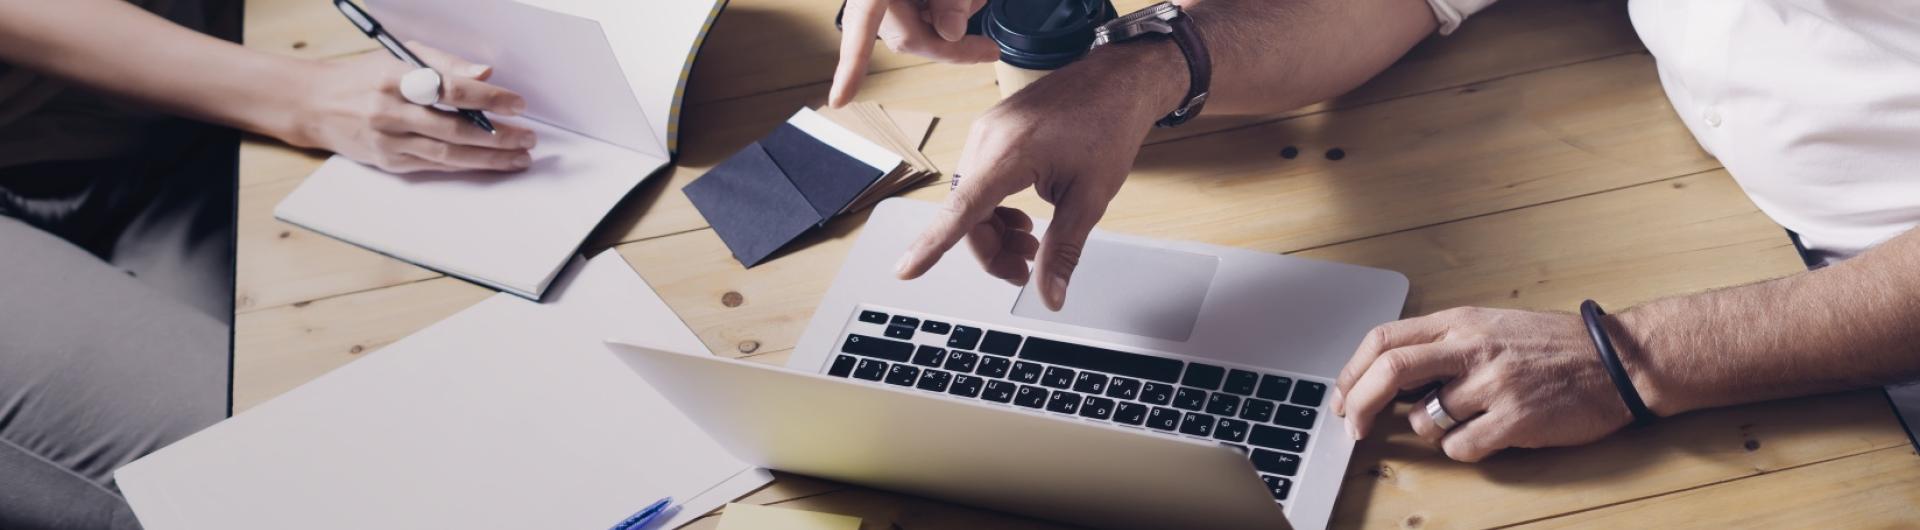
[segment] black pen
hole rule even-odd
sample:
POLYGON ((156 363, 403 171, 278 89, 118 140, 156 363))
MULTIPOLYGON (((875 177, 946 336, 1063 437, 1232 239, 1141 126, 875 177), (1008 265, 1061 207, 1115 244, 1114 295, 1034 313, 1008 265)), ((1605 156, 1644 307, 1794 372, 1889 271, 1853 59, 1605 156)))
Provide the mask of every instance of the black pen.
MULTIPOLYGON (((335 0, 336 7, 359 29, 368 36, 376 40, 388 51, 401 60, 416 68, 430 68, 399 41, 386 31, 381 24, 349 0, 335 0)), ((488 118, 479 110, 467 109, 458 109, 459 113, 476 125, 490 133, 495 133, 495 128, 488 118)))

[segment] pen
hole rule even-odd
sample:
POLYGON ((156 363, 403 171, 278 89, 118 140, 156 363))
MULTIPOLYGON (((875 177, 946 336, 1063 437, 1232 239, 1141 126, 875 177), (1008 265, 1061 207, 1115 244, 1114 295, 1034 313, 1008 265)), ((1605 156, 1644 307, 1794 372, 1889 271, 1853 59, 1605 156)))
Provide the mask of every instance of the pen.
POLYGON ((644 508, 613 526, 610 530, 638 530, 644 528, 667 513, 672 512, 669 508, 672 504, 672 497, 665 497, 644 508))
MULTIPOLYGON (((349 0, 335 0, 336 7, 359 29, 368 36, 376 40, 388 51, 401 60, 416 68, 430 68, 394 37, 376 20, 349 0)), ((495 133, 495 128, 488 118, 480 111, 471 109, 458 109, 459 113, 477 126, 490 133, 495 133)))

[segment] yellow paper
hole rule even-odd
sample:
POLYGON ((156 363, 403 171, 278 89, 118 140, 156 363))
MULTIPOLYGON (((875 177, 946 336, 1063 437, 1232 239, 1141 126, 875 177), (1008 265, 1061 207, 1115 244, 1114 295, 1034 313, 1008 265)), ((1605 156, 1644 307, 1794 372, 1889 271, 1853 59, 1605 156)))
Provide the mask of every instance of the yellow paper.
POLYGON ((862 521, 858 518, 848 516, 736 503, 730 503, 725 508, 719 524, 719 530, 858 530, 862 521))

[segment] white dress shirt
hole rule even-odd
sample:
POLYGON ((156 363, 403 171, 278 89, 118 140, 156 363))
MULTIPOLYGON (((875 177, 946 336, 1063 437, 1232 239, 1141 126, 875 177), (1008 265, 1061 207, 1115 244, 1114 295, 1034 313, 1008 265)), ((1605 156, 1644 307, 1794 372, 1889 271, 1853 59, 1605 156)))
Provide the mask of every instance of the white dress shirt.
MULTIPOLYGON (((1763 212, 1801 236, 1803 243, 1824 260, 1843 259, 1920 225, 1920 0, 1631 0, 1628 7, 1632 22, 1655 61, 1666 92, 1679 115, 1703 148, 1717 157, 1763 212)), ((1494 0, 1429 0, 1444 35, 1494 0)))

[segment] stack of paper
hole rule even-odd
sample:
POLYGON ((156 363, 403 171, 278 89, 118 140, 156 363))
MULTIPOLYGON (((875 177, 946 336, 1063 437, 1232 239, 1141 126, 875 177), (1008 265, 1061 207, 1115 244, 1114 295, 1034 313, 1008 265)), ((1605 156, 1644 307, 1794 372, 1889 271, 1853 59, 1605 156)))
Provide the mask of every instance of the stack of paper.
POLYGON ((835 113, 847 126, 823 114, 804 108, 763 138, 729 157, 683 190, 742 264, 752 268, 804 233, 839 215, 861 209, 938 173, 919 149, 935 119, 928 114, 892 113, 871 105, 847 108, 835 113))
POLYGON ((540 304, 501 294, 254 408, 131 463, 116 472, 118 482, 144 527, 150 530, 409 528, 607 528, 657 499, 671 495, 683 508, 663 529, 687 522, 770 481, 771 476, 735 458, 611 354, 603 338, 637 341, 671 351, 707 353, 701 343, 617 253, 609 251, 556 280, 550 303, 540 304))
POLYGON ((876 103, 856 102, 841 108, 823 108, 817 112, 853 132, 878 144, 901 157, 903 161, 900 166, 877 181, 847 207, 843 213, 863 210, 898 192, 911 187, 939 174, 934 164, 921 150, 936 120, 931 113, 885 109, 876 103))

